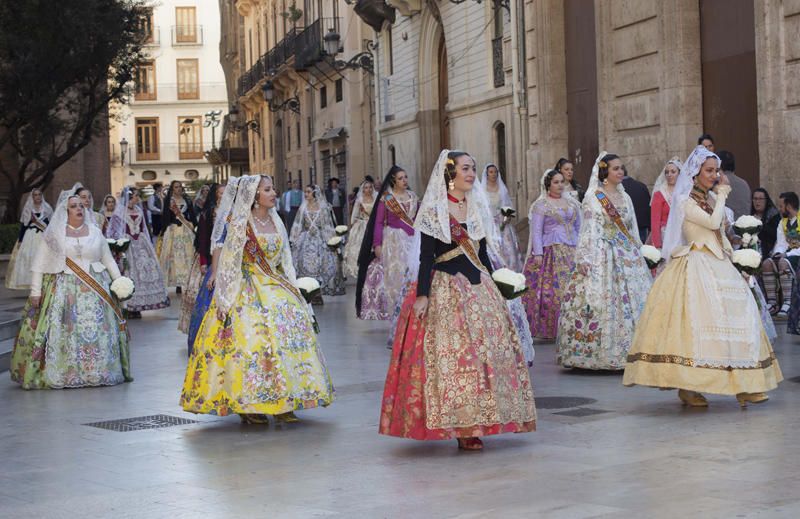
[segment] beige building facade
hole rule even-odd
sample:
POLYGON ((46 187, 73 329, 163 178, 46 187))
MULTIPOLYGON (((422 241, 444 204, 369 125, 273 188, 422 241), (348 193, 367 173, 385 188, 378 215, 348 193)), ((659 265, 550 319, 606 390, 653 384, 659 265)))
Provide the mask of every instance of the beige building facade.
MULTIPOLYGON (((237 57, 227 52, 223 57, 231 62, 223 65, 230 81, 235 76, 236 117, 226 122, 226 130, 246 138, 250 171, 274 175, 279 189, 284 190, 289 180, 299 179, 303 185, 315 184, 323 188, 330 178, 336 177, 348 191, 360 184, 366 174, 375 175, 377 164, 374 124, 374 84, 370 46, 373 33, 343 0, 311 0, 292 2, 280 0, 222 0, 224 6, 235 8, 239 18, 239 43, 237 57), (325 36, 336 33, 339 43, 335 56, 325 49, 325 36)), ((232 30, 230 17, 227 32, 232 30)))
POLYGON ((577 161, 578 180, 586 186, 591 167, 600 149, 621 155, 632 176, 652 186, 664 163, 673 156, 686 157, 703 132, 714 135, 717 150, 726 149, 736 154, 738 172, 753 188, 764 185, 775 199, 781 191, 800 190, 800 176, 792 170, 800 151, 800 80, 800 1, 702 0, 517 0, 489 2, 438 0, 379 0, 357 3, 356 11, 378 28, 376 62, 378 140, 381 172, 396 162, 408 169, 414 190, 423 189, 440 148, 463 149, 477 157, 480 170, 486 162, 499 163, 516 203, 523 213, 538 194, 538 178, 562 156, 577 161))

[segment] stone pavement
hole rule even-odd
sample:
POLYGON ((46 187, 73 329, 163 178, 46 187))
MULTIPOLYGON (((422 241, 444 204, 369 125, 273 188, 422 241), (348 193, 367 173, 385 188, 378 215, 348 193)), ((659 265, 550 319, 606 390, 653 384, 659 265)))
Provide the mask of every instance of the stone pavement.
MULTIPOLYGON (((538 432, 487 438, 485 453, 458 453, 454 441, 424 443, 377 435, 380 398, 390 351, 385 348, 386 324, 355 320, 352 296, 331 299, 317 312, 322 329, 321 341, 339 394, 330 408, 300 412, 298 425, 241 426, 237 417, 196 416, 182 412, 177 403, 186 360, 185 338, 175 330, 177 303, 167 312, 147 315, 132 325, 134 383, 108 388, 52 391, 21 391, 9 380, 7 371, 0 376, 0 517, 74 518, 93 517, 135 518, 340 517, 348 518, 531 517, 562 518, 605 517, 659 518, 800 517, 800 384, 786 380, 765 404, 741 410, 733 397, 710 396, 710 409, 683 409, 674 392, 621 387, 621 375, 567 372, 555 367, 553 344, 538 344, 533 378, 539 409, 538 432), (164 428, 120 432, 84 425, 89 423, 161 414, 198 422, 164 428)), ((800 339, 781 335, 776 350, 787 379, 800 375, 800 339)))

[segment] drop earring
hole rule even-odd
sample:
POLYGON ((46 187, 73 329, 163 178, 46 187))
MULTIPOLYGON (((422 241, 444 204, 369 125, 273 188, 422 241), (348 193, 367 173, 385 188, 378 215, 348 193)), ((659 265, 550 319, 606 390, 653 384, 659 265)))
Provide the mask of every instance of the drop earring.
POLYGON ((451 178, 448 182, 448 188, 451 192, 452 191, 455 189, 455 184, 453 179, 451 178))

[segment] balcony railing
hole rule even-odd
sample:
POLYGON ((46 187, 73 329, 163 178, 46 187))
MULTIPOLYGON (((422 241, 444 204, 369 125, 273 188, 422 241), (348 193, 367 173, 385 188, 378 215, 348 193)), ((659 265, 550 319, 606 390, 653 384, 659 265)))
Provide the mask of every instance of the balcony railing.
POLYGON ((325 55, 324 46, 324 36, 329 29, 333 29, 338 33, 340 32, 339 25, 339 18, 321 18, 306 27, 304 31, 298 36, 296 44, 296 50, 295 69, 299 71, 304 71, 315 64, 322 60, 325 55))
POLYGON ((134 92, 133 104, 145 103, 149 104, 174 102, 178 101, 183 102, 188 102, 194 100, 213 101, 217 101, 221 102, 227 100, 227 88, 225 83, 209 83, 203 82, 198 85, 192 84, 178 86, 176 83, 157 83, 156 88, 151 91, 139 92, 134 92), (195 90, 196 85, 199 89, 195 90))
POLYGON ((130 158, 126 157, 126 161, 133 165, 135 164, 153 162, 153 161, 174 163, 180 161, 191 161, 196 162, 204 159, 205 153, 211 150, 211 144, 205 142, 201 143, 166 143, 150 144, 144 149, 140 150, 133 146, 130 158))
POLYGON ((172 46, 180 46, 203 45, 204 34, 202 25, 177 25, 171 27, 171 36, 172 46))
POLYGON ((292 28, 287 34, 279 43, 259 58, 248 71, 239 78, 237 88, 237 92, 240 97, 243 96, 258 84, 265 77, 278 73, 283 65, 287 64, 290 59, 295 56, 296 42, 299 36, 297 30, 292 28))
POLYGON ((505 85, 505 74, 503 56, 503 36, 492 39, 492 58, 494 87, 497 88, 505 85))

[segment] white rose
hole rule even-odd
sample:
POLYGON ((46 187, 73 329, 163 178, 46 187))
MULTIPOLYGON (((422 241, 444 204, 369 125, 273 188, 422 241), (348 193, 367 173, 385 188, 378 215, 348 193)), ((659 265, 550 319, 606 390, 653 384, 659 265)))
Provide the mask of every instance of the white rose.
POLYGON ((107 243, 110 245, 116 245, 117 243, 117 241, 113 239, 106 239, 107 243))
POLYGON ((327 241, 327 245, 331 247, 335 247, 341 244, 342 240, 342 238, 338 236, 336 236, 331 238, 327 241))
POLYGON ((133 281, 129 278, 124 276, 121 276, 112 282, 111 287, 111 291, 116 295, 118 299, 123 300, 129 299, 133 295, 135 288, 133 281))
POLYGON ((651 245, 643 245, 640 250, 643 257, 653 263, 657 263, 661 261, 662 257, 661 253, 658 248, 651 245))
POLYGON ((741 215, 736 221, 734 225, 740 228, 752 228, 757 227, 762 225, 762 221, 754 216, 748 215, 741 215))
POLYGON ((320 289, 320 283, 316 279, 309 277, 302 277, 297 280, 296 285, 299 289, 304 291, 308 293, 311 293, 319 289, 320 289))
POLYGON ((122 238, 118 240, 116 240, 116 245, 120 247, 121 247, 127 244, 130 240, 126 238, 122 238))
POLYGON ((338 225, 340 226, 336 226, 334 230, 337 234, 342 235, 348 232, 348 226, 344 225, 338 225))
POLYGON ((733 263, 734 263, 747 268, 756 269, 760 267, 761 263, 761 254, 755 250, 751 249, 741 249, 733 252, 732 259, 733 263))
POLYGON ((524 275, 520 273, 518 273, 506 268, 502 268, 493 272, 492 277, 495 282, 500 283, 514 287, 515 291, 518 292, 524 290, 526 286, 526 279, 524 275))

